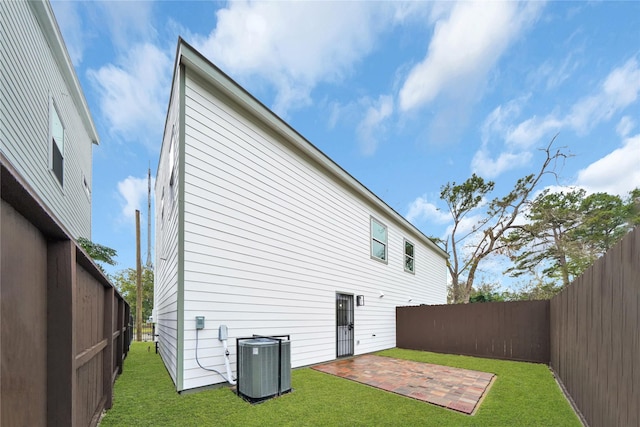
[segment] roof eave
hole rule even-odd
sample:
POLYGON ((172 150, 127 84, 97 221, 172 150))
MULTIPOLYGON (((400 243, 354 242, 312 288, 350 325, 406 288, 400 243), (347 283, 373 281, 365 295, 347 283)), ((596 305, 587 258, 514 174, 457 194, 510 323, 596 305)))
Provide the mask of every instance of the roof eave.
POLYGON ((99 137, 85 97, 62 36, 53 11, 48 1, 28 1, 29 4, 36 18, 39 22, 45 36, 49 42, 52 53, 71 92, 70 95, 80 114, 84 126, 93 144, 99 145, 99 137))
POLYGON ((412 231, 414 235, 440 255, 446 259, 448 258, 447 252, 423 233, 414 225, 396 211, 299 133, 220 69, 181 38, 178 43, 176 65, 182 64, 195 71, 223 93, 233 99, 246 111, 283 137, 342 182, 349 188, 396 220, 397 223, 412 231))

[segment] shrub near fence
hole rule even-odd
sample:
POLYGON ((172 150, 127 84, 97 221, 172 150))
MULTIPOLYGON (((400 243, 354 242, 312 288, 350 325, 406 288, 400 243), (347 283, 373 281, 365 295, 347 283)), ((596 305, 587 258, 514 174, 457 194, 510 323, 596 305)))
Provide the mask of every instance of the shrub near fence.
POLYGON ((129 306, 93 262, 68 234, 29 187, 0 154, 1 174, 0 180, 2 197, 0 211, 1 249, 1 280, 2 286, 0 336, 1 343, 0 408, 0 426, 79 426, 96 425, 102 410, 111 407, 113 382, 122 369, 122 362, 129 348, 130 336, 125 319, 129 319, 129 306))

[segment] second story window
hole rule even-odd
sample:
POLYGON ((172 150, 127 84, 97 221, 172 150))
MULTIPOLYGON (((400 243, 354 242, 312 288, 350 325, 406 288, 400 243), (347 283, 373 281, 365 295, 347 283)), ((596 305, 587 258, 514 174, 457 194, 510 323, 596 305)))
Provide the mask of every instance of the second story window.
POLYGON ((164 222, 164 187, 162 188, 161 203, 161 228, 163 228, 164 222))
POLYGON ((175 179, 175 148, 177 135, 176 134, 176 129, 175 124, 172 129, 172 135, 170 140, 169 153, 169 167, 170 175, 169 182, 170 186, 173 186, 175 179))
POLYGON ((414 245, 410 242, 404 239, 404 268, 405 272, 414 273, 415 271, 414 245))
POLYGON ((64 145, 65 131, 54 103, 51 103, 51 116, 50 121, 51 127, 50 131, 51 137, 51 169, 61 186, 63 185, 64 169, 64 145))
POLYGON ((387 263, 387 227, 383 224, 371 217, 371 258, 387 263))

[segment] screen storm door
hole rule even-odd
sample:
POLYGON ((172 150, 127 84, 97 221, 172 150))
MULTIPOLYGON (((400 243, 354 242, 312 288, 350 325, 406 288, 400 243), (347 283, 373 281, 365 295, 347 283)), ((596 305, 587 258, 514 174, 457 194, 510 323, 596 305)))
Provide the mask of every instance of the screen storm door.
POLYGON ((339 292, 336 296, 337 344, 337 357, 353 356, 354 351, 354 299, 353 295, 339 294, 339 292))

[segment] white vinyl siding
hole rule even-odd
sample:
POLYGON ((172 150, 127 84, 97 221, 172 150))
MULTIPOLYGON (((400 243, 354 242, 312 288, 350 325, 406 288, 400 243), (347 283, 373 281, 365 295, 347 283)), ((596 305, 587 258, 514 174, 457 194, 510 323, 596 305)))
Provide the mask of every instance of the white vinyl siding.
MULTIPOLYGON (((160 155, 155 190, 155 199, 161 201, 155 205, 156 228, 155 232, 156 236, 154 298, 154 311, 156 318, 156 334, 158 332, 159 352, 173 380, 177 386, 178 372, 178 318, 179 314, 178 299, 178 272, 180 256, 178 249, 179 212, 176 207, 178 192, 174 189, 178 184, 177 179, 170 180, 170 174, 177 169, 177 159, 169 155, 172 140, 170 134, 165 133, 160 155)), ((167 128, 179 127, 178 119, 179 115, 179 85, 175 83, 167 117, 167 128)))
POLYGON ((43 28, 52 28, 50 23, 37 20, 33 10, 51 7, 47 4, 33 4, 26 2, 2 1, 0 5, 0 16, 2 20, 2 52, 0 59, 0 151, 29 184, 52 212, 73 236, 91 238, 91 203, 84 189, 84 179, 90 189, 92 184, 92 139, 81 117, 82 106, 74 103, 73 88, 69 87, 61 69, 70 64, 61 64, 51 50, 56 41, 46 38, 43 28), (63 170, 63 188, 51 168, 51 140, 50 105, 55 105, 60 121, 64 125, 63 170))
POLYGON ((205 316, 206 328, 199 333, 199 361, 205 366, 224 372, 223 349, 217 338, 217 327, 222 324, 228 325, 232 367, 235 373, 235 338, 257 334, 290 334, 292 339, 292 365, 296 367, 333 359, 336 351, 335 292, 366 296, 367 305, 355 308, 355 355, 395 346, 395 307, 412 303, 444 303, 446 279, 444 257, 425 245, 416 243, 415 258, 422 267, 415 275, 404 274, 404 257, 387 257, 388 264, 370 262, 370 219, 372 214, 387 226, 387 253, 404 253, 404 236, 415 232, 330 176, 327 171, 272 132, 237 110, 228 99, 216 93, 187 69, 186 82, 184 200, 184 390, 224 381, 219 375, 199 369, 195 360, 195 316, 205 316))

